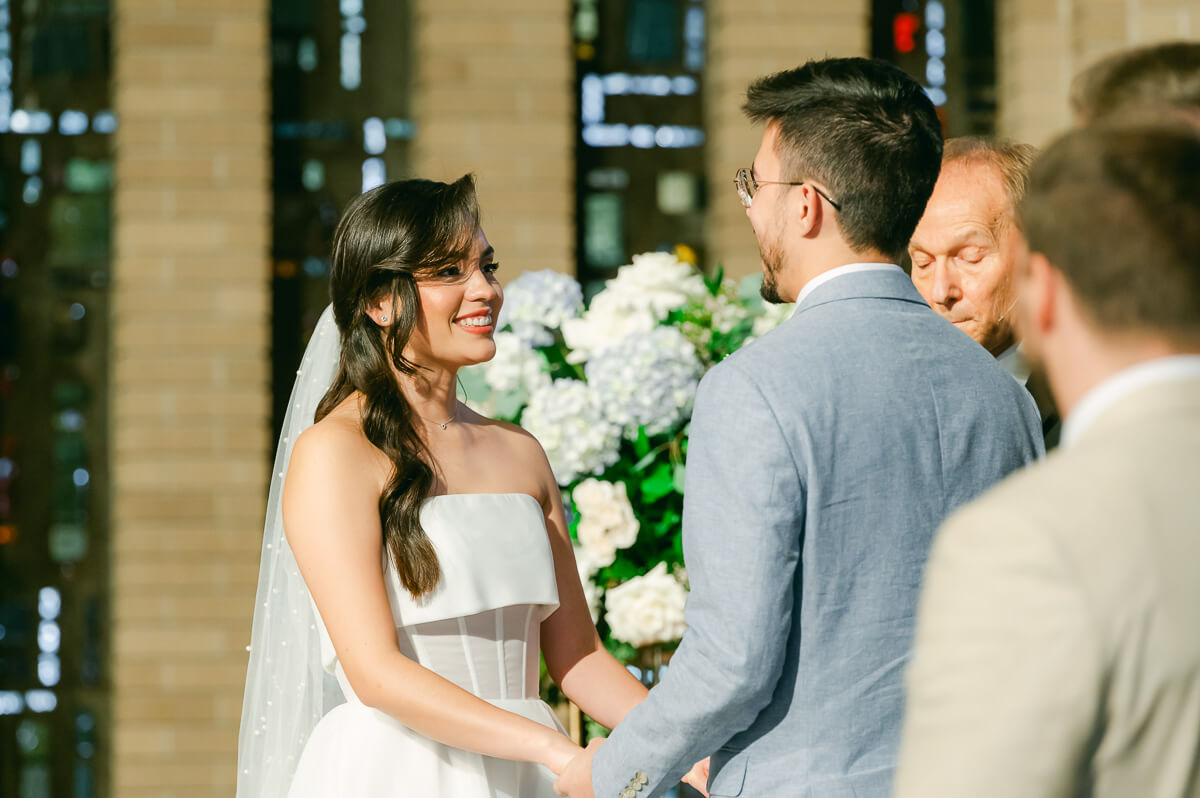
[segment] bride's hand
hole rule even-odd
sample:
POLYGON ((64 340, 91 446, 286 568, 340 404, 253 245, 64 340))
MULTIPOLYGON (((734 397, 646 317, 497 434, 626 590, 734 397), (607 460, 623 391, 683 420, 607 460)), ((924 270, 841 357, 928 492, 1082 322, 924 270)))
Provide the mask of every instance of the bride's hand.
POLYGON ((709 776, 709 771, 710 759, 707 757, 694 765, 692 769, 683 777, 683 782, 694 788, 706 797, 710 794, 707 791, 707 784, 709 776))
POLYGON ((556 776, 560 776, 567 766, 583 749, 569 738, 562 734, 550 729, 541 742, 542 749, 537 759, 538 763, 543 765, 553 772, 556 776))

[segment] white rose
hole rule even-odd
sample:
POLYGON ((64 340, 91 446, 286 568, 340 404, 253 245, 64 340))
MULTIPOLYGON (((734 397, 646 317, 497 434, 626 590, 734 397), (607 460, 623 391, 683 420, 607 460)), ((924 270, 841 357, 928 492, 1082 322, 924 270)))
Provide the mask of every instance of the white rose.
POLYGON ((643 576, 635 577, 624 583, 607 591, 605 618, 614 637, 636 647, 679 640, 685 630, 684 609, 688 592, 675 577, 667 573, 665 562, 661 563, 643 576))
POLYGON ((590 309, 581 317, 564 321, 561 329, 564 341, 571 350, 567 358, 570 363, 583 363, 595 354, 605 351, 631 335, 648 333, 658 325, 659 320, 650 309, 633 307, 616 294, 602 294, 596 296, 590 309))
POLYGON ((631 264, 620 268, 616 277, 606 284, 605 292, 619 293, 632 307, 651 310, 659 321, 664 319, 670 311, 680 308, 690 300, 704 298, 708 292, 702 276, 694 266, 678 260, 674 254, 654 252, 635 255, 631 264))
POLYGON ((604 289, 594 297, 587 312, 582 317, 564 320, 561 328, 568 347, 572 350, 568 360, 573 363, 583 363, 593 355, 604 351, 631 334, 649 332, 672 311, 682 307, 691 300, 701 300, 709 294, 702 276, 696 268, 668 253, 646 253, 633 256, 633 263, 620 268, 616 277, 607 281, 604 289))
POLYGON ((578 540, 593 561, 601 567, 611 565, 615 560, 616 550, 630 547, 636 541, 639 527, 623 483, 615 483, 589 478, 577 485, 572 494, 580 519, 576 529, 578 540))

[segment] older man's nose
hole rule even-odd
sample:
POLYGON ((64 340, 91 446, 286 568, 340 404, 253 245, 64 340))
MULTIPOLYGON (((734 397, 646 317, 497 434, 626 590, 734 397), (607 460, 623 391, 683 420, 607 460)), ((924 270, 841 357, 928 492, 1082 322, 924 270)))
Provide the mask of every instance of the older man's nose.
POLYGON ((934 304, 940 305, 949 308, 962 298, 961 288, 958 281, 958 277, 955 270, 944 262, 933 264, 935 270, 931 298, 934 304))

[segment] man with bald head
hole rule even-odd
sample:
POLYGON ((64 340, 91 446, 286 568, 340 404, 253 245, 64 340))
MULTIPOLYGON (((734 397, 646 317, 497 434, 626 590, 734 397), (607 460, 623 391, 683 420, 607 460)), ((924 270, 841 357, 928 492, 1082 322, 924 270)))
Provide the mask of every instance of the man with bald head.
POLYGON ((1052 446, 1057 437, 1058 417, 1044 379, 1032 374, 1020 346, 1012 312, 1016 301, 1015 274, 1024 247, 1016 210, 1025 193, 1030 167, 1037 150, 1030 145, 979 137, 963 137, 946 141, 939 179, 909 245, 913 284, 932 308, 990 352, 1032 394, 1041 415, 1047 444, 1052 446))

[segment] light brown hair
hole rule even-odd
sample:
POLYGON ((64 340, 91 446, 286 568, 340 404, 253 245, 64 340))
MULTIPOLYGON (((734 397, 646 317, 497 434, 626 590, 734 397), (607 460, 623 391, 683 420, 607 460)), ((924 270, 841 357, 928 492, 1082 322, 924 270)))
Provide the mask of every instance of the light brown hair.
POLYGON ((1200 114, 1200 41, 1176 41, 1119 51, 1096 62, 1076 76, 1071 89, 1070 100, 1072 109, 1079 121, 1085 123, 1140 108, 1152 107, 1167 108, 1186 114, 1200 114))
POLYGON ((942 166, 952 163, 985 163, 994 167, 1002 179, 1010 205, 1012 219, 1019 224, 1018 210, 1026 194, 1031 167, 1037 155, 1037 149, 1032 145, 999 138, 975 136, 965 136, 947 140, 944 145, 942 166))
POLYGON ((1200 342, 1200 182, 1200 134, 1184 124, 1098 124, 1064 134, 1035 162, 1021 216, 1030 251, 1041 253, 1063 274, 1080 304, 1098 329, 1114 333, 1152 332, 1176 343, 1193 344, 1200 342))

